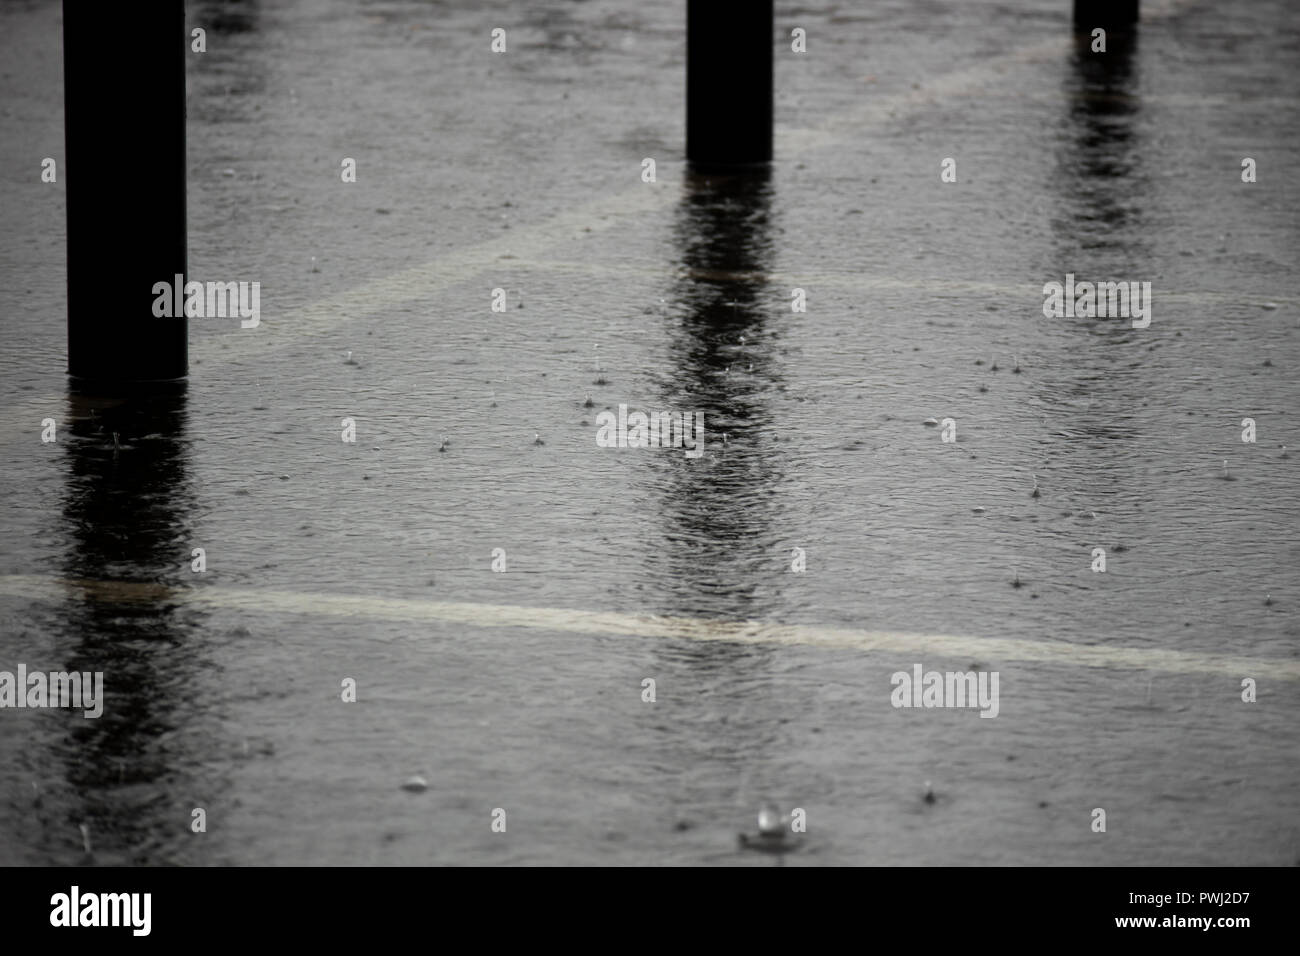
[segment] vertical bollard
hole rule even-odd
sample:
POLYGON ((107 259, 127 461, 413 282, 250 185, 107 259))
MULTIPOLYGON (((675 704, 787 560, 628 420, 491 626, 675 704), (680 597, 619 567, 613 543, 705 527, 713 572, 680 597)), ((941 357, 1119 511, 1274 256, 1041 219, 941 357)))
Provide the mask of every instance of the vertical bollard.
POLYGON ((1074 0, 1074 23, 1076 30, 1088 32, 1098 27, 1108 30, 1124 31, 1133 27, 1139 21, 1139 0, 1074 0))
POLYGON ((138 9, 94 0, 65 0, 63 7, 67 237, 68 372, 74 379, 105 384, 174 380, 187 374, 187 323, 185 317, 155 318, 153 284, 185 276, 187 259, 186 211, 185 58, 188 47, 183 0, 154 1, 138 9))
POLYGON ((722 168, 767 162, 772 159, 773 97, 773 0, 688 0, 687 22, 687 159, 698 168, 722 168))

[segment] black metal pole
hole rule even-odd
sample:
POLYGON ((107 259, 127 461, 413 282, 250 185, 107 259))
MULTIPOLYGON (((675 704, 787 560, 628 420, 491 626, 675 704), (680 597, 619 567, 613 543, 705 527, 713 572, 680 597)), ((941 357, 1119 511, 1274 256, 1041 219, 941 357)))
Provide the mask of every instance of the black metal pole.
POLYGON ((184 316, 154 317, 155 283, 184 281, 187 266, 185 104, 185 58, 188 47, 183 0, 152 2, 140 9, 92 0, 65 0, 63 7, 67 221, 68 373, 82 383, 117 384, 178 380, 187 374, 187 323, 184 316))
POLYGON ((1087 31, 1100 27, 1107 30, 1124 30, 1132 28, 1139 21, 1139 0, 1074 0, 1074 23, 1076 30, 1087 31))
POLYGON ((768 162, 772 157, 773 107, 773 0, 687 0, 687 159, 697 168, 729 168, 768 162))

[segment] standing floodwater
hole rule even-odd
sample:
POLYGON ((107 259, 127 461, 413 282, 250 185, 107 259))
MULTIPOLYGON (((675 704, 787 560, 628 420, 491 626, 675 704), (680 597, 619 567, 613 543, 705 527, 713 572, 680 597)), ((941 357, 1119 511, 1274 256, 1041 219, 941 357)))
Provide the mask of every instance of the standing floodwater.
MULTIPOLYGON (((776 10, 774 162, 739 175, 685 168, 685 41, 682 3, 300 3, 190 3, 187 25, 206 29, 206 51, 187 55, 189 280, 258 285, 258 314, 191 317, 188 385, 144 398, 67 391, 66 224, 60 4, 0 5, 0 864, 214 864, 1291 864, 1300 859, 1297 483, 1300 333, 1295 47, 1300 21, 1293 3, 1144 3, 1139 32, 1098 54, 1071 33, 1069 0, 1022 5, 879 3, 776 10), (28 674, 103 674, 103 709, 16 705, 18 665, 28 674), (639 447, 633 413, 702 422, 700 455, 670 438, 639 447), (602 413, 621 411, 623 443, 598 441, 602 413)), ((95 306, 108 320, 125 292, 110 285, 95 306)), ((123 143, 150 176, 148 145, 123 143)), ((145 209, 120 241, 152 228, 145 209)))

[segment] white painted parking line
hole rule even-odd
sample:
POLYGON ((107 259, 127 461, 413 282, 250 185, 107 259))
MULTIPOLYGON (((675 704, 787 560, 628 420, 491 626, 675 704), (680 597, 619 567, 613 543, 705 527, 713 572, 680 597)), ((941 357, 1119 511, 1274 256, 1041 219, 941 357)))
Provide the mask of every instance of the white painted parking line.
POLYGON ((525 606, 419 600, 229 587, 168 588, 160 585, 132 582, 79 580, 23 575, 0 576, 0 596, 56 603, 77 600, 130 603, 165 601, 197 607, 372 621, 438 622, 474 627, 513 627, 586 635, 795 646, 903 654, 909 662, 930 656, 989 665, 1009 661, 1041 662, 1055 665, 1209 675, 1237 679, 1300 680, 1300 660, 1268 659, 1146 648, 1074 644, 1058 641, 862 630, 748 621, 738 622, 525 606))

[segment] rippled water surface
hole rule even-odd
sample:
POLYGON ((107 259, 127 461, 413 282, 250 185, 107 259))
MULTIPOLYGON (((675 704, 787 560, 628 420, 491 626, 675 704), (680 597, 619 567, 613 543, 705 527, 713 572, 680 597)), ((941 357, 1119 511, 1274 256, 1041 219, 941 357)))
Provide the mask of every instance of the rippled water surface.
POLYGON ((0 669, 104 671, 108 700, 98 721, 62 710, 0 710, 0 863, 79 863, 86 824, 97 863, 212 864, 772 863, 736 847, 763 800, 808 811, 808 836, 787 864, 1291 864, 1300 859, 1297 480, 1300 452, 1297 128, 1299 17, 1289 2, 1149 4, 1139 38, 1099 60, 1070 41, 1068 1, 777 5, 777 34, 808 30, 808 54, 777 47, 776 160, 768 174, 706 178, 683 167, 684 15, 679 2, 327 3, 191 3, 210 50, 188 60, 190 277, 261 281, 262 326, 192 320, 190 381, 184 394, 118 402, 66 392, 64 187, 39 182, 40 158, 63 155, 59 3, 0 5, 0 669), (966 638, 948 658, 896 646, 871 649, 633 634, 591 623, 593 611, 966 638), (596 414, 619 408, 703 411, 705 454, 596 447, 596 414), (894 709, 889 675, 924 667, 1000 672, 1001 711, 894 709), (1152 283, 1152 322, 1043 317, 1043 284, 1066 277, 1152 283), (1094 667, 1066 652, 1035 661, 1008 656, 999 638, 1134 651, 1132 666, 1094 667), (500 606, 572 610, 575 624, 508 626, 500 606), (1244 658, 1243 667, 1187 670, 1169 661, 1244 658), (491 27, 508 29, 509 54, 487 52, 491 27), (944 444, 928 418, 955 420, 958 441, 944 444), (358 159, 357 183, 339 182, 343 156, 358 159), (957 159, 958 183, 939 182, 943 158, 957 159), (1108 833, 1090 832, 1094 807, 1107 808, 1108 833), (193 808, 206 809, 208 833, 189 832, 193 808), (44 417, 59 421, 58 442, 40 442, 44 417), (1258 161, 1258 183, 1239 180, 1245 156, 1258 161), (355 445, 339 441, 343 417, 358 423, 355 445), (507 835, 489 829, 496 807, 508 810, 507 835), (1244 677, 1258 681, 1258 702, 1241 702, 1244 677), (657 159, 657 182, 640 182, 645 157, 657 159), (429 781, 423 794, 399 789, 415 773, 429 781), (425 615, 426 601, 475 606, 425 615))

